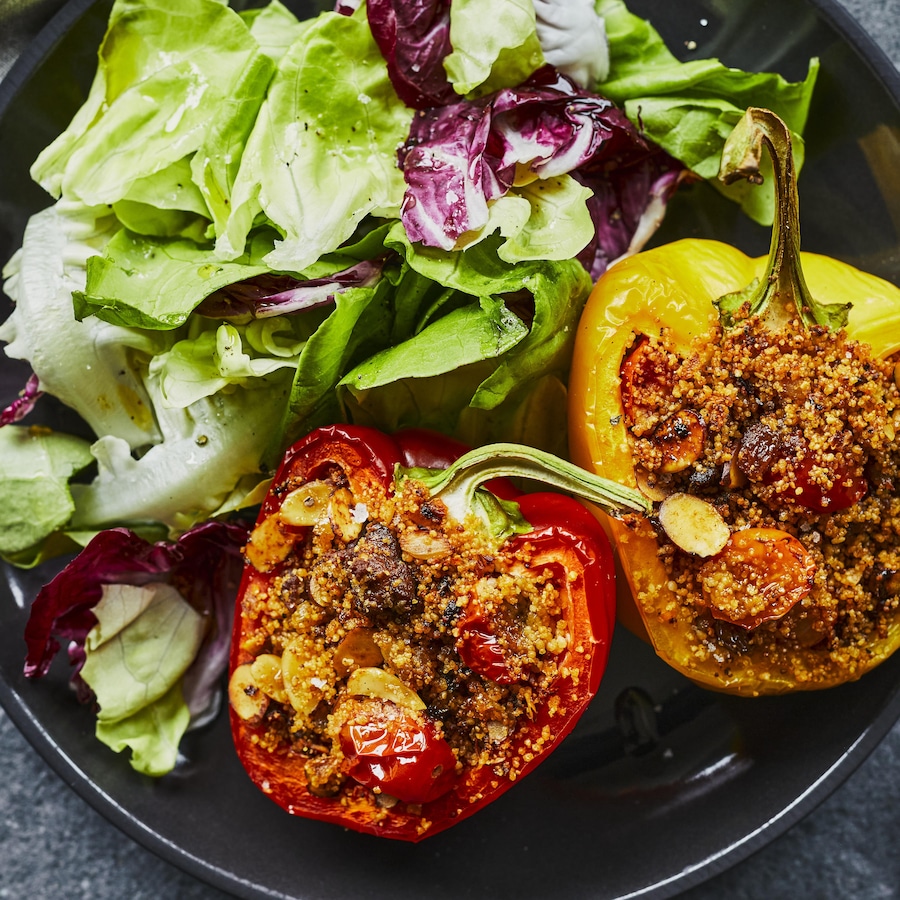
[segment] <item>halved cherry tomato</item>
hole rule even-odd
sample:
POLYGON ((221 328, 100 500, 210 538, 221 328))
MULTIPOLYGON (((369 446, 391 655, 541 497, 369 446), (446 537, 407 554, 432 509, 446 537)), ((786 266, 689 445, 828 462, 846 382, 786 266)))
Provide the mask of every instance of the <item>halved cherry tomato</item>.
POLYGON ((751 630, 766 621, 781 618, 797 603, 810 593, 816 569, 815 562, 801 542, 786 532, 772 528, 748 528, 732 534, 723 550, 704 564, 700 571, 701 583, 713 617, 751 630))

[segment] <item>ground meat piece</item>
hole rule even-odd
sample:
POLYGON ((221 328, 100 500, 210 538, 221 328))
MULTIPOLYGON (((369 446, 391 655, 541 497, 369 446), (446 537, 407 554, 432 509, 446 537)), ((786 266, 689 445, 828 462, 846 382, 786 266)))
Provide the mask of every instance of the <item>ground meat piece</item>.
POLYGON ((367 527, 362 536, 341 555, 346 570, 349 575, 354 607, 363 614, 376 619, 379 614, 407 617, 421 605, 416 593, 416 583, 412 569, 401 559, 399 543, 396 538, 385 525, 374 523, 367 527))
POLYGON ((344 783, 346 777, 341 770, 342 760, 337 757, 328 755, 314 757, 308 760, 304 767, 309 791, 315 796, 326 798, 336 796, 344 783))

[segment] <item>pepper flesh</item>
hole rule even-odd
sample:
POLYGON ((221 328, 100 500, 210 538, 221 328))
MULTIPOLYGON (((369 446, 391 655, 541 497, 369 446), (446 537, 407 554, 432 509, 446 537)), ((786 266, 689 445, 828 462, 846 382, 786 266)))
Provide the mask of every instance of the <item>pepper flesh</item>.
MULTIPOLYGON (((775 235, 769 256, 753 260, 734 247, 717 241, 688 239, 646 251, 614 265, 595 286, 580 322, 569 386, 570 452, 576 463, 632 487, 638 483, 623 399, 638 363, 628 364, 628 355, 644 336, 661 338, 666 349, 684 359, 711 340, 720 323, 718 305, 723 297, 744 292, 757 280, 782 287, 771 274, 775 235)), ((647 518, 635 516, 628 522, 599 514, 613 539, 624 577, 619 580, 619 617, 628 627, 651 642, 659 656, 687 676, 706 686, 748 695, 827 687, 858 676, 889 655, 900 643, 900 617, 894 616, 884 633, 871 641, 851 671, 828 667, 813 650, 799 648, 792 666, 772 666, 762 655, 744 651, 724 667, 713 655, 699 659, 688 622, 661 557, 657 530, 647 518), (815 676, 808 675, 814 665, 819 668, 815 676)), ((900 290, 890 283, 831 258, 799 251, 799 239, 795 220, 788 240, 810 295, 826 298, 835 309, 850 305, 845 328, 848 338, 870 345, 874 358, 887 359, 900 351, 900 290)), ((849 478, 827 498, 807 487, 804 495, 811 520, 828 508, 853 505, 865 489, 849 478)), ((738 623, 750 629, 763 621, 752 616, 738 623)), ((647 378, 665 377, 648 371, 647 378)), ((800 563, 797 572, 810 574, 800 563)), ((802 503, 804 488, 796 489, 802 503)))
MULTIPOLYGON (((246 693, 239 693, 231 709, 232 732, 239 757, 252 780, 288 812, 391 838, 415 842, 455 824, 489 803, 538 765, 574 726, 598 688, 605 666, 615 617, 612 554, 607 537, 592 514, 577 501, 561 494, 542 492, 520 494, 506 481, 490 480, 491 487, 516 504, 528 527, 492 544, 493 553, 505 555, 554 587, 564 641, 546 651, 556 675, 533 696, 540 701, 527 715, 517 719, 509 736, 495 735, 491 758, 478 765, 462 765, 463 753, 450 745, 455 729, 428 684, 400 685, 389 660, 357 668, 353 658, 359 649, 335 651, 351 675, 321 687, 326 697, 333 690, 330 717, 339 721, 340 753, 320 753, 285 730, 285 741, 271 741, 272 714, 284 716, 284 705, 270 701, 241 711, 246 693), (393 697, 352 694, 349 680, 361 675, 360 680, 388 681, 396 691, 393 697), (312 781, 305 763, 320 765, 312 781)), ((424 461, 432 467, 450 464, 465 448, 420 431, 390 437, 367 428, 334 425, 312 433, 289 449, 264 503, 248 551, 248 559, 237 605, 231 661, 232 681, 248 672, 260 658, 278 657, 264 633, 274 620, 267 611, 282 602, 288 581, 278 581, 296 561, 294 542, 310 537, 310 525, 288 527, 290 550, 271 538, 273 518, 301 486, 320 483, 328 477, 349 489, 351 509, 355 498, 383 493, 396 497, 404 482, 419 493, 417 536, 439 517, 441 501, 423 493, 414 468, 408 480, 395 481, 395 473, 424 461), (252 544, 268 542, 276 548, 267 553, 252 544)), ((441 632, 441 659, 459 655, 450 672, 471 688, 496 693, 506 685, 538 684, 541 670, 511 655, 504 617, 468 598, 457 597, 435 612, 437 618, 459 613, 455 627, 441 632)), ((479 520, 468 519, 465 529, 480 528, 479 520)), ((358 610, 346 609, 346 615, 363 619, 358 610)), ((302 495, 319 497, 315 487, 302 495)), ((409 647, 419 646, 410 634, 409 647)), ((328 677, 327 666, 317 677, 328 677)), ((311 715, 323 717, 323 707, 311 715)))

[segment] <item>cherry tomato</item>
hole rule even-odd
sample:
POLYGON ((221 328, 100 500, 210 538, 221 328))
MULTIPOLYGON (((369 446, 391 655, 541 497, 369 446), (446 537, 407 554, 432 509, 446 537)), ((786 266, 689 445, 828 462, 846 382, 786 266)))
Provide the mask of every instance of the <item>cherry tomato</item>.
POLYGON ((712 616, 747 629, 755 628, 764 622, 782 617, 811 591, 816 568, 814 560, 799 540, 778 528, 747 528, 733 533, 723 550, 704 564, 700 572, 704 595, 709 603, 712 616))
POLYGON ((373 702, 366 704, 366 720, 346 723, 340 733, 341 749, 350 762, 347 774, 362 785, 373 788, 407 803, 424 803, 438 798, 449 790, 455 778, 456 757, 449 745, 428 720, 418 718, 394 705, 373 702))
POLYGON ((465 664, 475 672, 499 684, 511 684, 517 682, 517 677, 510 669, 497 636, 491 630, 483 616, 476 616, 469 619, 460 629, 460 635, 457 641, 457 650, 465 664))

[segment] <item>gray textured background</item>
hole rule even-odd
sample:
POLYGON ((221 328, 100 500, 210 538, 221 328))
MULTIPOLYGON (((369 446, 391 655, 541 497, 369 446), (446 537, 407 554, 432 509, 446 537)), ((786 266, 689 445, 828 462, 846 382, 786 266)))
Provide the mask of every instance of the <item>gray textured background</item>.
MULTIPOLYGON (((66 898, 70 900, 110 900, 174 898, 181 900, 221 900, 227 895, 199 882, 133 843, 77 797, 37 756, 0 709, 0 760, 4 761, 0 783, 0 898, 66 898)), ((900 723, 870 757, 829 799, 775 842, 723 874, 683 895, 686 900, 784 900, 788 898, 873 900, 900 897, 900 723)), ((840 0, 899 67, 900 63, 900 0, 840 0)), ((16 0, 0 0, 2 6, 16 0)))

